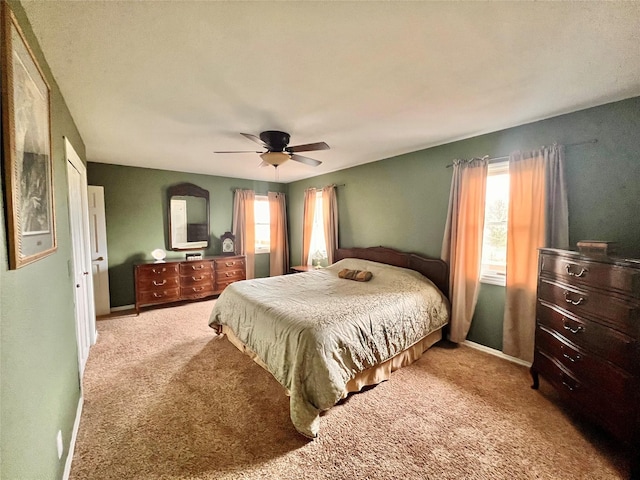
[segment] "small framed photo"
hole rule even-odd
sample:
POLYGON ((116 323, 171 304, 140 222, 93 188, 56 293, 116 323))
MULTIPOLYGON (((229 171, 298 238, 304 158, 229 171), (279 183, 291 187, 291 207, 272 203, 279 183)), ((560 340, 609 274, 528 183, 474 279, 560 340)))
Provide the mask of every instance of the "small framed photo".
POLYGON ((3 1, 0 5, 1 35, 0 60, 2 94, 2 123, 5 203, 8 231, 9 267, 15 270, 53 253, 57 249, 55 225, 53 173, 51 153, 50 114, 50 88, 16 20, 7 3, 3 1))

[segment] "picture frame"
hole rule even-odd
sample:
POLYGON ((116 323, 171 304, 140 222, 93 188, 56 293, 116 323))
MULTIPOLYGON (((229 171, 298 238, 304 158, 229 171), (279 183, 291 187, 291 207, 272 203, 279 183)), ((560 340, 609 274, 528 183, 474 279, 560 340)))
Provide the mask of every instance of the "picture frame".
POLYGON ((1 85, 4 186, 10 269, 17 269, 34 262, 55 252, 57 247, 54 199, 53 168, 51 148, 50 87, 15 17, 5 1, 0 1, 0 36, 2 44, 0 50, 1 85))

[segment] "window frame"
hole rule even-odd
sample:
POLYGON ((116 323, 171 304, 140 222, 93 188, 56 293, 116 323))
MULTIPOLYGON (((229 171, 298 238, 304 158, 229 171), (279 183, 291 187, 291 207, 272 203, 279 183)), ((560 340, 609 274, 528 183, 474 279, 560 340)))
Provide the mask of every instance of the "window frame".
MULTIPOLYGON (((505 266, 505 274, 488 271, 485 267, 486 263, 484 261, 484 247, 481 256, 480 283, 506 287, 506 263, 505 266)), ((488 177, 493 176, 506 174, 509 175, 509 159, 506 160, 490 163, 488 167, 488 177)), ((487 206, 485 201, 485 224, 483 230, 483 240, 485 235, 487 226, 486 217, 486 212, 487 206)), ((507 213, 509 206, 509 196, 507 191, 507 213)), ((508 212, 507 215, 507 219, 504 223, 508 226, 508 212)), ((507 247, 505 243, 505 256, 507 247)), ((484 239, 483 241, 483 248, 484 246, 484 239)))

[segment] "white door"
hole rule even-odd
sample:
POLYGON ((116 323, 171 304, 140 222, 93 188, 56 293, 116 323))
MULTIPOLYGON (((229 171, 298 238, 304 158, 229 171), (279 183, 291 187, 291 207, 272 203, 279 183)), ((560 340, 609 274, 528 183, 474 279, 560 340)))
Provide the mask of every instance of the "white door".
POLYGON ((98 186, 88 186, 88 205, 90 230, 90 249, 95 305, 95 312, 97 316, 106 315, 110 313, 109 285, 107 247, 106 220, 104 197, 104 187, 98 186))
POLYGON ((69 212, 70 218, 73 264, 76 329, 80 377, 82 378, 89 353, 90 346, 95 343, 96 335, 92 279, 91 275, 90 244, 86 168, 69 142, 65 139, 69 193, 69 212))

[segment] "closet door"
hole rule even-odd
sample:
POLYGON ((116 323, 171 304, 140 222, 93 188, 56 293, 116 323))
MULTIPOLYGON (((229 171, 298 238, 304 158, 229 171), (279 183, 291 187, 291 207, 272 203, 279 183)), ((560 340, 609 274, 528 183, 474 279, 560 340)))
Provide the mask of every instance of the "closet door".
POLYGON ((96 334, 92 276, 91 272, 90 243, 86 168, 69 142, 65 138, 69 195, 69 209, 73 254, 73 269, 76 330, 80 378, 82 378, 91 345, 95 342, 96 334))

